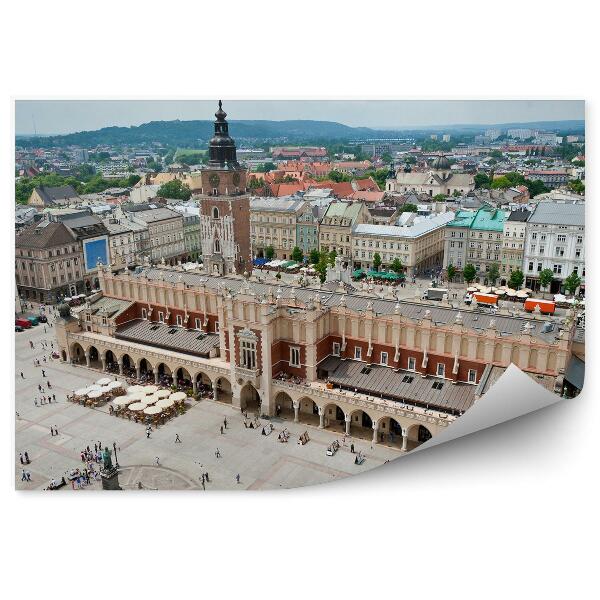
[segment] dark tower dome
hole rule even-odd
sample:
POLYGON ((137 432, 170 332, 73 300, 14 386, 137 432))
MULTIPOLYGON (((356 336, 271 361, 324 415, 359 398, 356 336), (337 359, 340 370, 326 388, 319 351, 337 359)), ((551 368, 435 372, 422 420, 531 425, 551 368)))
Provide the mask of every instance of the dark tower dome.
POLYGON ((430 167, 434 170, 449 170, 451 166, 449 161, 444 155, 440 155, 433 160, 430 167))
POLYGON ((219 100, 217 112, 215 114, 216 119, 214 123, 214 135, 209 144, 209 168, 215 169, 224 168, 241 168, 237 160, 235 141, 229 136, 228 129, 228 124, 226 120, 227 113, 222 108, 222 101, 219 100))

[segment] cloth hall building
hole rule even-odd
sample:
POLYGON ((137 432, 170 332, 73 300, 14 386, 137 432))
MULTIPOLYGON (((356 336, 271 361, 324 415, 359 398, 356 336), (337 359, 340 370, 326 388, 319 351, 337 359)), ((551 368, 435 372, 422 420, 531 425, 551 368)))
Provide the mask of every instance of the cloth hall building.
POLYGON ((103 371, 118 364, 118 372, 136 378, 183 381, 193 394, 201 386, 211 386, 214 400, 264 415, 274 415, 380 442, 386 440, 406 452, 442 431, 476 401, 512 362, 549 389, 560 388, 571 349, 574 326, 569 319, 563 328, 546 328, 544 318, 537 315, 525 319, 502 314, 490 315, 453 309, 446 303, 433 305, 417 301, 402 301, 289 286, 276 288, 237 277, 215 277, 168 267, 148 267, 138 272, 99 270, 101 290, 75 316, 67 315, 56 324, 61 360, 103 371))

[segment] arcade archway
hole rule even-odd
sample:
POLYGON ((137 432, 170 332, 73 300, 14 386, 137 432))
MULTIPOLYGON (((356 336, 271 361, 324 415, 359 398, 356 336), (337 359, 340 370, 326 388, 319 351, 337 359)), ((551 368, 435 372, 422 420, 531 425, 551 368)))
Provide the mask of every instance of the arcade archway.
POLYGON ((217 379, 215 386, 215 400, 228 404, 232 404, 232 389, 230 381, 226 377, 221 377, 217 379))
POLYGON ((246 411, 249 413, 255 413, 260 414, 260 406, 261 402, 259 393, 251 383, 246 383, 242 389, 240 395, 240 401, 241 409, 246 411))
POLYGON ((373 436, 373 422, 369 414, 361 410, 356 410, 351 414, 350 435, 357 438, 369 440, 372 440, 373 436))

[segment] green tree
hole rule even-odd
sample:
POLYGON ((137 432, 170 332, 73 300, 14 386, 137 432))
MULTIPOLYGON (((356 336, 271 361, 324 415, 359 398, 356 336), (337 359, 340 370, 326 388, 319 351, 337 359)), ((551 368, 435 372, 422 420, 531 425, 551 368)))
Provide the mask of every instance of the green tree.
POLYGON ((491 185, 491 179, 487 174, 479 172, 474 177, 475 187, 483 189, 489 189, 491 185))
POLYGON ((320 254, 318 250, 313 248, 310 252, 309 259, 310 264, 316 265, 319 262, 320 258, 320 254))
POLYGON ((396 273, 401 273, 403 269, 403 266, 401 261, 397 256, 392 262, 390 266, 392 270, 396 273))
POLYGON ((295 260, 294 261, 299 263, 303 262, 304 258, 304 256, 302 250, 297 246, 295 246, 292 252, 291 256, 291 260, 295 260))
POLYGON ((511 272, 510 278, 509 280, 509 284, 512 289, 519 290, 522 285, 524 281, 524 275, 521 270, 517 269, 517 270, 511 272))
POLYGON ((348 182, 352 181, 352 177, 342 172, 334 170, 330 171, 327 178, 337 183, 344 182, 348 182))
POLYGON ((264 162, 266 163, 262 163, 257 166, 256 171, 259 172, 265 173, 274 170, 276 170, 276 165, 272 162, 264 162))
POLYGON ((449 264, 446 269, 447 273, 447 277, 449 282, 452 282, 457 273, 457 269, 451 264, 449 264))
POLYGON ((440 201, 444 201, 448 198, 447 197, 445 194, 441 194, 437 194, 434 196, 433 196, 432 200, 437 202, 440 201))
POLYGON ((467 283, 471 283, 475 278, 477 273, 475 267, 471 264, 469 263, 464 267, 463 272, 463 276, 465 280, 467 283))
POLYGON ((264 181, 255 177, 251 177, 247 182, 248 188, 255 190, 256 189, 262 188, 264 185, 264 181))
POLYGON ((540 180, 528 180, 524 182, 528 189, 529 193, 532 198, 540 194, 549 192, 551 190, 540 180))
POLYGON ((542 288, 546 289, 551 283, 554 277, 554 274, 552 270, 548 268, 542 270, 539 274, 539 281, 542 288))
POLYGON ((379 267, 381 266, 382 262, 382 260, 380 254, 376 252, 373 256, 373 266, 375 271, 379 271, 379 267))
POLYGON ((178 179, 174 179, 161 185, 156 194, 160 197, 170 199, 188 200, 192 194, 189 186, 178 179))
POLYGON ((330 265, 333 266, 335 265, 335 260, 337 256, 337 254, 336 250, 331 250, 333 251, 330 251, 327 257, 327 260, 330 265))
POLYGON ((577 289, 581 283, 581 279, 576 272, 572 272, 564 281, 563 284, 566 291, 571 294, 574 295, 577 289))
POLYGON ((264 251, 265 257, 270 261, 272 260, 275 255, 275 250, 273 246, 267 246, 264 251))
POLYGON ((492 285, 495 284, 500 275, 499 271, 499 267, 497 263, 494 263, 490 264, 489 269, 487 275, 488 280, 492 285))
POLYGON ((405 203, 399 207, 399 211, 402 212, 416 212, 419 210, 418 209, 417 205, 410 203, 405 203))
POLYGON ((569 189, 574 192, 581 195, 584 195, 585 191, 585 185, 581 180, 577 179, 577 180, 570 181, 568 184, 569 189))

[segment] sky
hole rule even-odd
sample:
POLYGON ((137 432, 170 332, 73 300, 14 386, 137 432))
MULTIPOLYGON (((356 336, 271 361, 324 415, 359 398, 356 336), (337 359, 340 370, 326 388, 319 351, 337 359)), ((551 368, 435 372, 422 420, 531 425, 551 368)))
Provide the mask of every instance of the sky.
MULTIPOLYGON (((584 102, 575 100, 229 100, 223 99, 223 105, 231 120, 251 119, 272 120, 305 119, 333 121, 351 126, 361 126, 386 129, 465 124, 495 124, 517 122, 584 119, 584 102)), ((158 120, 213 120, 217 100, 37 100, 15 100, 15 134, 61 134, 113 126, 130 126, 158 120)))

